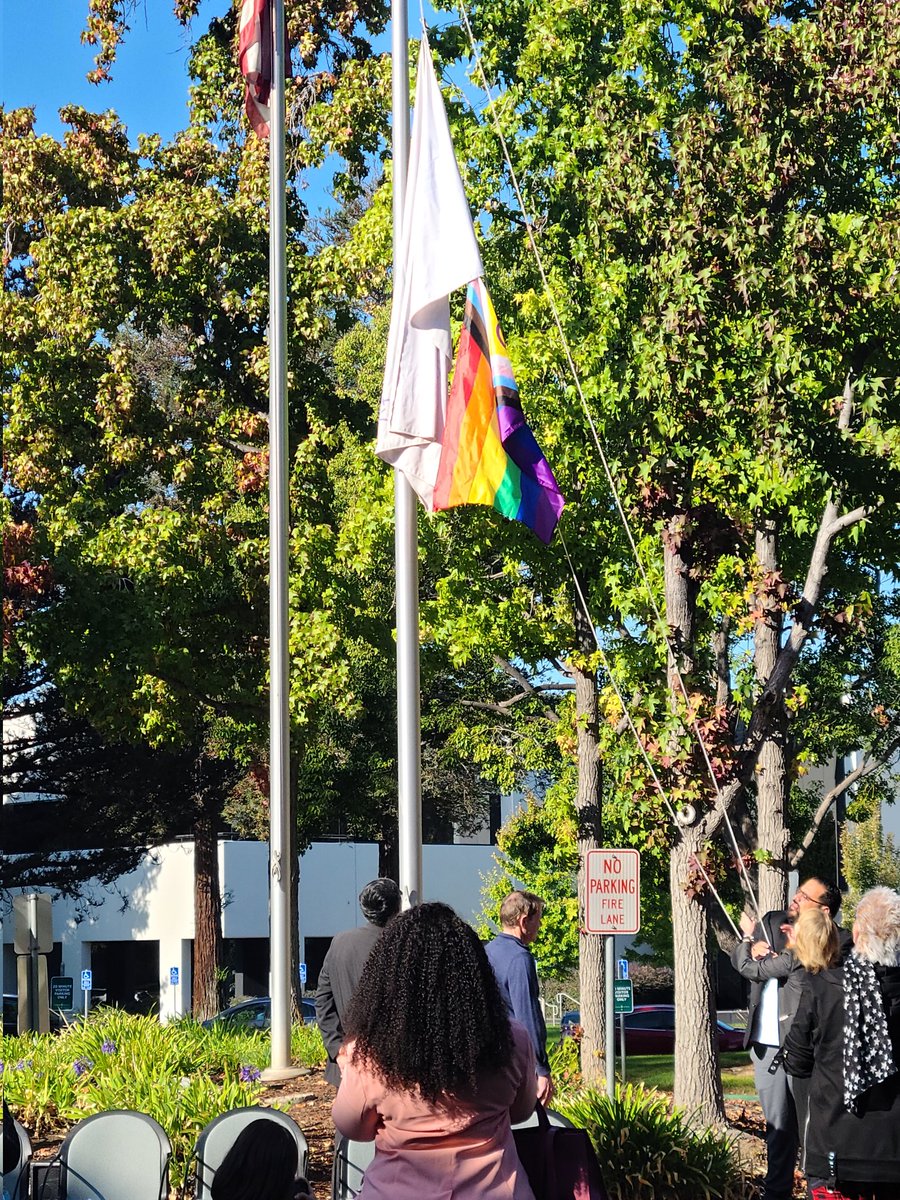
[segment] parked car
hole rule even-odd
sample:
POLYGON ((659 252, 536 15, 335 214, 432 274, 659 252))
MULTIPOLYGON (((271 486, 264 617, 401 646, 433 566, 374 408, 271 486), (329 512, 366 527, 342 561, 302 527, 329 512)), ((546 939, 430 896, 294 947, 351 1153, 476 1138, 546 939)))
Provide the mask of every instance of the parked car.
MULTIPOLYGON (((14 994, 3 994, 2 1001, 3 1005, 2 1028, 2 1034, 15 1037, 18 1031, 18 997, 14 994)), ((50 1026, 51 1032, 56 1032, 66 1027, 70 1019, 66 1014, 50 1008, 50 1026)))
MULTIPOLYGON (((211 1028, 215 1025, 223 1025, 229 1030, 245 1030, 252 1031, 269 1029, 271 1021, 271 1001, 269 997, 258 997, 243 1001, 230 1007, 202 1022, 203 1028, 211 1028)), ((313 999, 304 998, 300 1001, 303 1024, 315 1024, 315 1005, 313 999)))
POLYGON ((16 995, 3 994, 2 1001, 3 1005, 2 1024, 2 1031, 4 1035, 16 1036, 17 1032, 18 1012, 18 1000, 16 995))
MULTIPOLYGON (((642 1005, 635 1007, 633 1013, 624 1015, 626 1054, 631 1055, 674 1053, 675 1037, 675 1008, 671 1005, 642 1005)), ((743 1047, 744 1031, 737 1029, 723 1021, 717 1021, 719 1048, 721 1052, 740 1051, 743 1047)), ((571 1036, 575 1029, 580 1023, 580 1011, 572 1010, 563 1014, 561 1021, 561 1037, 571 1036)), ((618 1022, 617 1018, 617 1051, 618 1047, 618 1022)))

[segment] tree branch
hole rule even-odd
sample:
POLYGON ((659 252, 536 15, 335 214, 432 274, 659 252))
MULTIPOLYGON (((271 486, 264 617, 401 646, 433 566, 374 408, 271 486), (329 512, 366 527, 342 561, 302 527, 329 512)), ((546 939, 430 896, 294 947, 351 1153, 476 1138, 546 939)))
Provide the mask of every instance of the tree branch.
POLYGON ((789 862, 792 869, 798 865, 811 845, 818 830, 833 804, 857 781, 878 773, 886 767, 887 763, 900 744, 900 737, 891 746, 888 753, 874 763, 869 759, 864 760, 839 783, 825 793, 816 810, 809 828, 801 843, 789 856, 789 862))
MULTIPOLYGON (((754 766, 762 744, 770 730, 775 712, 804 646, 812 632, 814 619, 828 567, 828 558, 834 537, 844 526, 833 498, 829 496, 821 518, 809 564, 800 601, 797 606, 790 634, 778 654, 775 664, 753 711, 743 745, 744 758, 750 769, 754 766)), ((848 429, 853 410, 853 385, 849 374, 844 384, 843 401, 837 427, 842 431, 848 429)), ((747 764, 743 765, 741 775, 747 779, 747 764)))
POLYGON ((716 685, 716 705, 723 708, 730 704, 731 698, 731 675, 729 657, 730 618, 726 613, 722 618, 713 636, 713 648, 715 659, 714 677, 716 685))
MULTIPOLYGON (((519 684, 522 689, 522 694, 500 703, 504 705, 510 705, 528 697, 535 697, 540 698, 540 692, 547 690, 570 690, 574 689, 574 684, 563 683, 555 684, 535 684, 520 670, 507 660, 498 655, 493 655, 492 660, 497 667, 519 684)), ((550 706, 544 705, 543 710, 544 716, 554 724, 559 720, 558 714, 550 706)), ((506 712, 506 708, 501 707, 495 711, 506 712)))
MULTIPOLYGON (((479 710, 493 712, 507 717, 512 706, 523 699, 530 698, 531 692, 522 692, 501 702, 476 701, 463 699, 460 703, 464 707, 471 707, 479 710)), ((543 716, 552 723, 558 722, 560 718, 554 710, 546 706, 543 710, 543 716)))
POLYGON ((837 518, 832 523, 830 531, 832 537, 844 530, 865 519, 880 508, 883 504, 883 500, 879 500, 871 505, 861 505, 837 518))

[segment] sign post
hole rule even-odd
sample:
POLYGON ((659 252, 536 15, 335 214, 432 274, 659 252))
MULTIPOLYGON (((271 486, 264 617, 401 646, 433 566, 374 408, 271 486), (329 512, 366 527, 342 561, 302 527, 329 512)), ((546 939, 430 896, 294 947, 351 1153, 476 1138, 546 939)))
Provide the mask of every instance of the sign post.
MULTIPOLYGON (((636 934, 640 928, 640 857, 637 850, 626 848, 587 851, 585 877, 587 892, 585 922, 586 932, 606 935, 605 954, 607 1094, 614 1097, 615 1031, 615 936, 636 934)), ((620 1036, 624 1048, 624 1030, 620 1036)))
POLYGON ((631 980, 619 978, 614 984, 614 1009, 619 1018, 621 1077, 622 1082, 625 1083, 626 1057, 624 1016, 633 1012, 633 986, 631 980))
POLYGON ((90 1005, 90 995, 92 988, 92 969, 85 969, 81 971, 81 988, 84 994, 84 1017, 88 1017, 90 1005))

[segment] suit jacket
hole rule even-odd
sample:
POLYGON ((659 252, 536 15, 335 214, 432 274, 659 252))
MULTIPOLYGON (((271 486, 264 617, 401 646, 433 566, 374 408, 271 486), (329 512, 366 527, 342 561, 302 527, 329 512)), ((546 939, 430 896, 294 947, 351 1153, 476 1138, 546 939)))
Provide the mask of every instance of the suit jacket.
MULTIPOLYGON (((779 956, 786 948, 786 937, 779 927, 786 921, 788 914, 786 910, 771 910, 765 914, 754 930, 753 941, 767 940, 779 956)), ((744 1040, 744 1047, 748 1048, 754 1040, 754 1028, 756 1015, 760 1004, 763 989, 769 979, 750 976, 751 984, 747 1023, 744 1040)), ((732 964, 744 977, 748 977, 746 968, 741 969, 745 959, 744 944, 739 943, 731 955, 732 964)), ((785 972, 780 978, 775 975, 769 976, 778 978, 779 994, 786 982, 789 972, 785 972)), ((783 1038, 785 1030, 781 1028, 780 1033, 783 1038)))
POLYGON ((344 1039, 342 1020, 358 984, 369 955, 383 932, 382 928, 371 924, 338 933, 333 939, 320 971, 315 1001, 317 1023, 322 1035, 328 1057, 325 1072, 326 1080, 336 1086, 340 1085, 341 1075, 336 1059, 344 1039))
MULTIPOLYGON (((780 927, 788 918, 788 910, 770 910, 754 928, 753 941, 768 940, 778 958, 758 961, 753 960, 746 942, 739 942, 731 954, 732 964, 741 975, 751 981, 747 1023, 743 1047, 748 1048, 754 1040, 754 1024, 763 989, 770 979, 777 978, 779 991, 779 1040, 782 1044, 799 1005, 802 988, 801 980, 807 975, 798 976, 796 972, 803 969, 783 957, 788 942, 780 927), (783 990, 788 986, 787 997, 783 990)), ((842 962, 852 947, 852 934, 837 925, 842 962)))

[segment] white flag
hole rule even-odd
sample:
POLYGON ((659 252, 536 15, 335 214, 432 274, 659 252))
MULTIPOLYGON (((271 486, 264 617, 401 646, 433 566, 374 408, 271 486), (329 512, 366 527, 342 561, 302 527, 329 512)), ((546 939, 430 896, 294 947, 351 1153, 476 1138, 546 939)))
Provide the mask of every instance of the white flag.
POLYGON ((440 458, 447 399, 448 372, 452 358, 448 293, 480 277, 483 269, 471 216, 455 158, 446 114, 426 37, 420 44, 408 179, 402 218, 402 244, 395 265, 394 292, 383 391, 379 416, 376 453, 404 474, 430 512, 440 458))

